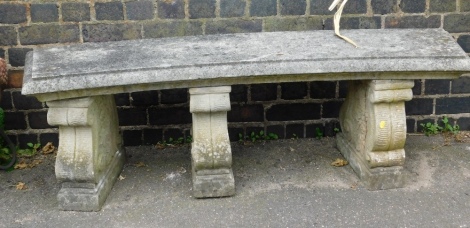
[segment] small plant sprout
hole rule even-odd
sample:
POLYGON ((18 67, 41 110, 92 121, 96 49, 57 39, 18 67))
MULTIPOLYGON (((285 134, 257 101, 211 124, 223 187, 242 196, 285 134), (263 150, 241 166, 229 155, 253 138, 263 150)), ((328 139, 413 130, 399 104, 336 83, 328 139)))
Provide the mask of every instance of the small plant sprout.
POLYGON ((277 134, 273 133, 265 133, 262 129, 260 132, 256 133, 257 132, 252 132, 247 136, 243 136, 242 132, 238 134, 239 140, 239 142, 243 142, 246 140, 250 140, 248 141, 254 142, 262 140, 275 140, 279 138, 277 134))
POLYGON ((423 123, 419 125, 423 127, 423 132, 426 136, 435 135, 439 133, 442 129, 438 124, 434 124, 430 122, 428 122, 424 124, 425 123, 423 123))
POLYGON ((320 129, 321 128, 316 128, 315 130, 315 134, 317 139, 321 139, 322 138, 324 134, 323 133, 320 129))
POLYGON ((167 140, 165 140, 157 142, 156 147, 156 148, 161 149, 163 149, 167 147, 173 147, 180 146, 186 144, 192 143, 192 139, 193 140, 191 135, 190 135, 186 137, 180 137, 176 139, 175 139, 171 137, 167 140))
POLYGON ((434 123, 434 124, 430 122, 420 124, 421 127, 423 127, 423 131, 426 136, 435 135, 439 133, 449 133, 456 134, 458 133, 460 129, 458 125, 453 125, 449 123, 449 119, 445 116, 444 116, 441 121, 442 122, 444 126, 440 126, 438 123, 434 123))
POLYGON ((447 132, 454 133, 452 134, 457 134, 459 132, 459 128, 460 129, 458 125, 451 125, 449 122, 448 118, 444 116, 442 120, 442 121, 444 124, 444 126, 442 130, 444 133, 447 132))
POLYGON ((31 143, 27 143, 27 148, 25 149, 21 149, 17 150, 18 154, 18 155, 26 157, 30 157, 34 156, 39 148, 40 148, 41 144, 37 143, 35 144, 31 143))

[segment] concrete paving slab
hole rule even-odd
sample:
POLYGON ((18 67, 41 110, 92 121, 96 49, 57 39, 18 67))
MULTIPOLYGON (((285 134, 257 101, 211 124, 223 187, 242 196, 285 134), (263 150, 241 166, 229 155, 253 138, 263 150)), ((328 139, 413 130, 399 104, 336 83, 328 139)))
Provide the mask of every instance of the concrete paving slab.
POLYGON ((350 166, 334 167, 329 164, 341 156, 335 145, 335 138, 283 140, 260 142, 246 145, 232 143, 233 165, 236 187, 236 195, 232 197, 205 199, 191 198, 190 146, 159 150, 150 146, 128 147, 127 162, 121 175, 121 180, 116 183, 101 211, 89 212, 59 211, 56 196, 60 188, 54 177, 54 158, 50 155, 42 157, 43 163, 34 168, 0 173, 0 227, 379 227, 470 227, 470 143, 453 142, 446 146, 442 136, 429 137, 409 135, 405 148, 407 156, 405 166, 408 178, 405 188, 377 191, 369 191, 363 186, 350 166), (19 191, 14 187, 20 181, 25 183, 28 189, 19 191))

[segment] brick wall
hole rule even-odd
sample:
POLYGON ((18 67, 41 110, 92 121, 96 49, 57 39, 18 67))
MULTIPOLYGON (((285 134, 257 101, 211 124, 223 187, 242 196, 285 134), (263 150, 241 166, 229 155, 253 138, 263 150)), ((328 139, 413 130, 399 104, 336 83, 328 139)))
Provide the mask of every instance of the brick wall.
MULTIPOLYGON (((58 129, 48 125, 46 120, 47 106, 30 97, 22 96, 20 92, 22 72, 25 54, 36 46, 55 46, 72 43, 97 42, 149 38, 243 32, 263 32, 293 30, 311 30, 332 29, 332 14, 327 9, 332 0, 179 0, 107 1, 65 0, 61 1, 30 0, 26 1, 0 1, 0 57, 5 58, 9 65, 10 87, 3 92, 0 106, 6 111, 6 128, 13 141, 23 147, 28 142, 39 141, 43 144, 48 141, 58 142, 58 129)), ((238 134, 262 130, 278 134, 281 138, 300 137, 315 137, 315 129, 320 128, 327 135, 334 135, 333 129, 339 126, 337 117, 347 89, 346 81, 243 85, 233 86, 231 96, 232 110, 228 115, 231 140, 238 140, 238 134)), ((342 29, 427 28, 443 28, 452 34, 464 50, 470 54, 470 0, 350 0, 345 9, 341 24, 342 29)), ((126 145, 153 144, 163 139, 176 138, 189 134, 191 119, 187 89, 152 91, 116 95, 120 124, 126 145)), ((406 103, 408 132, 420 131, 420 123, 434 121, 443 116, 447 116, 465 130, 470 130, 470 76, 454 80, 416 80, 413 91, 416 98, 406 103)))

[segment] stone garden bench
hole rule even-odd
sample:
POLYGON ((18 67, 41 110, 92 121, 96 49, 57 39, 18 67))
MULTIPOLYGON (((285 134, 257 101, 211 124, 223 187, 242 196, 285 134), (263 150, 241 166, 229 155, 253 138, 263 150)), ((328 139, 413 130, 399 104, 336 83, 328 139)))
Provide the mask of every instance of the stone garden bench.
POLYGON ((99 210, 111 189, 123 166, 124 155, 113 94, 139 91, 181 88, 189 88, 193 141, 191 150, 192 158, 193 193, 196 198, 230 196, 235 194, 232 160, 226 117, 230 107, 230 86, 236 84, 274 83, 303 81, 350 80, 349 92, 340 112, 341 133, 337 137, 338 147, 355 171, 370 189, 398 188, 404 185, 403 165, 405 160, 406 119, 404 102, 412 99, 413 79, 452 79, 470 71, 470 59, 447 32, 441 29, 407 29, 403 30, 346 30, 342 33, 358 43, 359 49, 334 36, 333 31, 307 31, 217 35, 78 44, 55 47, 38 48, 27 54, 22 94, 36 96, 40 101, 47 102, 49 125, 59 125, 59 148, 55 167, 57 179, 63 183, 58 195, 59 207, 64 210, 78 210, 82 211, 99 210))

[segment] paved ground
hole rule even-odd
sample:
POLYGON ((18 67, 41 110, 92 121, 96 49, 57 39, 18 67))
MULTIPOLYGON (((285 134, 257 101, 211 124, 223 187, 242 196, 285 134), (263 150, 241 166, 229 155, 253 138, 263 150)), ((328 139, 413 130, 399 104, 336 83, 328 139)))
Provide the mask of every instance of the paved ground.
POLYGON ((257 143, 249 145, 233 144, 233 163, 237 195, 233 197, 203 200, 191 198, 190 157, 189 147, 171 148, 160 150, 150 147, 138 147, 128 148, 128 161, 122 173, 123 180, 117 181, 101 212, 66 212, 57 210, 56 194, 60 189, 54 178, 53 155, 43 156, 43 163, 31 169, 0 172, 0 227, 470 227, 470 143, 453 143, 445 147, 443 137, 409 136, 406 145, 408 183, 404 189, 369 191, 363 188, 350 166, 334 167, 329 164, 341 156, 335 148, 334 138, 326 138, 321 140, 311 139, 283 140, 257 143), (27 190, 16 190, 17 182, 24 182, 27 190))

